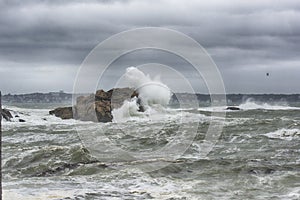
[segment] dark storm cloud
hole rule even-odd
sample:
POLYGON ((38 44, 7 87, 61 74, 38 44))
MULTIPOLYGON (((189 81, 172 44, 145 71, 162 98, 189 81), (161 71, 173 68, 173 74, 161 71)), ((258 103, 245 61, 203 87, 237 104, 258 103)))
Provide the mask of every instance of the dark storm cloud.
POLYGON ((5 86, 4 91, 27 92, 37 90, 42 90, 37 83, 42 82, 43 87, 52 80, 45 79, 43 70, 36 70, 41 66, 48 69, 48 75, 53 76, 59 72, 66 79, 58 80, 58 84, 48 90, 57 90, 62 88, 70 91, 73 79, 69 76, 76 73, 77 68, 88 53, 100 42, 112 35, 122 31, 137 27, 154 26, 173 28, 190 36, 203 45, 219 67, 224 79, 228 92, 300 92, 299 86, 299 79, 293 74, 300 74, 300 10, 300 4, 297 0, 279 1, 268 0, 238 1, 217 1, 213 0, 208 2, 193 1, 173 1, 169 0, 155 1, 132 0, 124 1, 93 0, 88 2, 82 0, 70 1, 46 0, 42 1, 34 0, 23 1, 19 0, 0 0, 0 68, 1 87, 5 86), (285 75, 264 84, 270 84, 262 89, 258 82, 266 71, 285 75), (31 70, 32 74, 25 73, 24 78, 20 80, 16 73, 23 73, 25 69, 31 70), (14 86, 3 82, 18 78, 20 83, 14 86), (2 74, 14 72, 10 79, 2 74), (278 84, 284 80, 287 89, 278 84), (18 90, 17 85, 23 85, 24 89, 18 90), (242 84, 234 84, 238 81, 242 84))

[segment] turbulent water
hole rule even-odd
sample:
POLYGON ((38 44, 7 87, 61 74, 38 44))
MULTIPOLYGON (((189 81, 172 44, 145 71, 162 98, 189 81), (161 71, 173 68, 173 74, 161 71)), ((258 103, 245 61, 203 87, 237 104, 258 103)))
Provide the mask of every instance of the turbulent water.
POLYGON ((247 102, 241 105, 242 111, 227 111, 226 117, 221 135, 209 154, 203 157, 199 146, 205 139, 205 134, 211 122, 219 118, 211 118, 211 111, 223 112, 225 108, 202 107, 198 109, 167 109, 162 114, 152 113, 156 117, 134 116, 125 122, 100 123, 84 122, 72 120, 64 120, 48 115, 49 109, 43 109, 27 105, 4 106, 15 111, 25 122, 3 122, 3 146, 2 151, 3 199, 144 199, 282 199, 300 199, 300 105, 290 105, 279 106, 247 102), (82 143, 78 134, 78 130, 85 133, 87 137, 98 132, 104 133, 104 139, 112 141, 120 148, 129 152, 151 152, 162 148, 172 141, 180 138, 180 125, 199 120, 197 134, 192 143, 186 151, 176 159, 162 160, 158 158, 152 160, 140 159, 132 161, 120 158, 112 160, 107 159, 102 160, 94 156, 82 143), (166 164, 163 168, 148 172, 138 169, 137 164, 155 164, 159 162, 166 164), (183 118, 187 120, 180 121, 183 118))

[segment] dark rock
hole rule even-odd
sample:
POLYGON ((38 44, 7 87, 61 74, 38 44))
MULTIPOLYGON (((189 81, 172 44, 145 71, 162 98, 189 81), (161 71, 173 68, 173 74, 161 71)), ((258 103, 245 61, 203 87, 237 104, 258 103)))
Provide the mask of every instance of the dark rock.
POLYGON ((77 119, 84 121, 91 121, 98 122, 95 109, 95 95, 92 94, 88 96, 81 96, 77 98, 75 109, 74 118, 77 119))
POLYGON ((16 118, 20 117, 18 116, 20 115, 15 115, 16 118))
POLYGON ((7 121, 11 121, 11 120, 13 117, 9 110, 7 109, 2 109, 0 114, 1 114, 3 118, 7 121))
POLYGON ((271 168, 267 168, 265 171, 265 174, 272 174, 276 171, 275 170, 271 168))
POLYGON ((242 110, 240 108, 233 106, 229 106, 225 109, 228 110, 242 110))
POLYGON ((138 111, 140 112, 144 112, 145 110, 144 106, 143 106, 140 98, 137 99, 137 105, 138 103, 139 107, 138 111))
POLYGON ((83 96, 78 97, 76 102, 75 111, 75 118, 83 121, 106 122, 111 122, 113 118, 111 111, 116 108, 122 107, 124 100, 129 100, 134 97, 138 95, 133 89, 127 88, 115 88, 106 92, 103 90, 98 90, 95 95, 83 96))
MULTIPOLYGON (((138 98, 138 93, 130 88, 115 88, 105 92, 104 90, 100 90, 96 91, 96 95, 92 94, 88 96, 81 96, 76 99, 76 103, 72 113, 72 107, 62 108, 58 108, 48 113, 52 114, 56 114, 54 115, 63 119, 68 119, 72 118, 84 121, 105 122, 111 122, 113 118, 112 114, 112 110, 118 108, 122 106, 124 101, 133 98, 138 98)), ((143 112, 144 110, 143 106, 141 105, 139 107, 139 111, 143 112)), ((140 104, 140 100, 138 100, 138 104, 140 104)))
POLYGON ((129 100, 135 97, 138 97, 138 93, 134 90, 130 88, 116 88, 109 90, 107 93, 111 94, 111 99, 110 97, 111 105, 112 109, 114 109, 118 108, 122 106, 124 101, 127 100, 129 100))
POLYGON ((113 118, 111 111, 116 108, 122 107, 124 100, 129 100, 134 97, 138 95, 133 89, 127 88, 115 88, 106 92, 103 90, 98 90, 95 95, 86 96, 86 97, 82 96, 77 98, 76 104, 75 109, 76 107, 76 112, 75 118, 83 121, 106 122, 111 122, 113 118))
POLYGON ((111 122, 113 118, 112 116, 111 109, 112 111, 111 106, 111 105, 110 101, 96 101, 95 104, 95 109, 98 123, 99 122, 111 122))
POLYGON ((72 107, 61 107, 50 111, 49 112, 50 115, 56 115, 54 116, 59 117, 63 119, 71 119, 73 118, 73 114, 72 107))
POLYGON ((19 122, 27 122, 23 119, 19 119, 19 122))
POLYGON ((111 99, 112 91, 105 92, 105 91, 101 89, 101 90, 96 91, 95 97, 95 101, 100 101, 104 100, 109 101, 111 99))

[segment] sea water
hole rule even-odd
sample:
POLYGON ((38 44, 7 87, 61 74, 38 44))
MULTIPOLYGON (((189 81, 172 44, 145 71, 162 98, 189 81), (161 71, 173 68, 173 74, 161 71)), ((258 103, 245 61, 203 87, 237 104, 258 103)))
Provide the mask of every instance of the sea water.
MULTIPOLYGON (((21 123, 16 120, 9 122, 3 121, 2 162, 3 199, 300 199, 300 106, 260 104, 246 102, 238 107, 244 108, 239 111, 227 111, 223 131, 209 154, 203 157, 199 146, 203 142, 205 134, 211 120, 211 112, 223 112, 226 108, 216 107, 203 107, 195 109, 167 109, 158 121, 145 117, 133 116, 125 122, 100 123, 84 122, 73 120, 62 120, 48 114, 49 109, 34 108, 30 105, 23 104, 12 106, 3 106, 14 111, 27 122, 21 123), (178 132, 178 119, 183 117, 191 121, 199 121, 198 132, 189 147, 179 159, 164 161, 168 164, 163 168, 149 172, 145 172, 136 168, 136 162, 126 162, 119 160, 107 161, 97 160, 82 143, 78 134, 79 129, 84 130, 87 135, 93 130, 105 131, 106 139, 112 141, 125 151, 132 152, 149 152, 158 150, 173 140, 178 132)), ((139 160, 140 163, 152 162, 148 160, 139 160)))
POLYGON ((123 106, 112 111, 114 118, 110 123, 83 122, 71 119, 65 120, 49 115, 49 110, 60 105, 42 104, 26 104, 4 105, 4 107, 13 110, 13 115, 19 115, 9 122, 3 121, 2 155, 3 199, 108 199, 166 199, 171 200, 179 199, 300 199, 300 104, 268 102, 260 103, 253 101, 246 101, 238 106, 241 110, 231 111, 222 106, 216 107, 206 106, 198 107, 172 108, 166 105, 170 98, 170 92, 167 86, 160 82, 158 78, 152 78, 144 74, 136 68, 130 67, 127 71, 124 82, 139 92, 140 101, 145 108, 145 113, 138 112, 138 98, 123 102, 123 106), (217 137, 211 137, 215 129, 210 132, 210 124, 222 123, 223 127, 217 137), (204 153, 203 144, 210 144, 209 151, 204 153), (23 118, 25 122, 18 122, 18 118, 23 118), (226 113, 219 116, 211 113, 226 113), (210 137, 215 140, 207 143, 210 137), (167 150, 171 143, 172 150, 167 150), (181 151, 183 144, 187 146, 181 151))

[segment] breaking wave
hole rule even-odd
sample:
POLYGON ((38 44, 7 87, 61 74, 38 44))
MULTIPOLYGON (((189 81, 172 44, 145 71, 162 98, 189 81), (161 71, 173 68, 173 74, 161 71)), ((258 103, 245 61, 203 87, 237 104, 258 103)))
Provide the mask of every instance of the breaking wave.
POLYGON ((123 105, 119 108, 112 111, 113 116, 115 121, 121 122, 122 121, 126 121, 131 118, 137 116, 147 117, 157 115, 161 113, 165 113, 165 108, 168 104, 170 100, 171 96, 171 92, 168 86, 161 82, 158 76, 153 78, 145 74, 136 67, 128 67, 124 76, 126 86, 133 88, 139 93, 139 98, 133 98, 129 101, 124 101, 123 105), (139 105, 141 105, 146 112, 139 112, 139 105))
POLYGON ((263 103, 255 102, 251 100, 248 100, 244 103, 243 103, 240 105, 238 107, 243 110, 254 110, 258 109, 273 110, 300 110, 300 108, 298 107, 290 107, 290 106, 286 104, 276 105, 277 104, 272 105, 267 103, 263 103))

